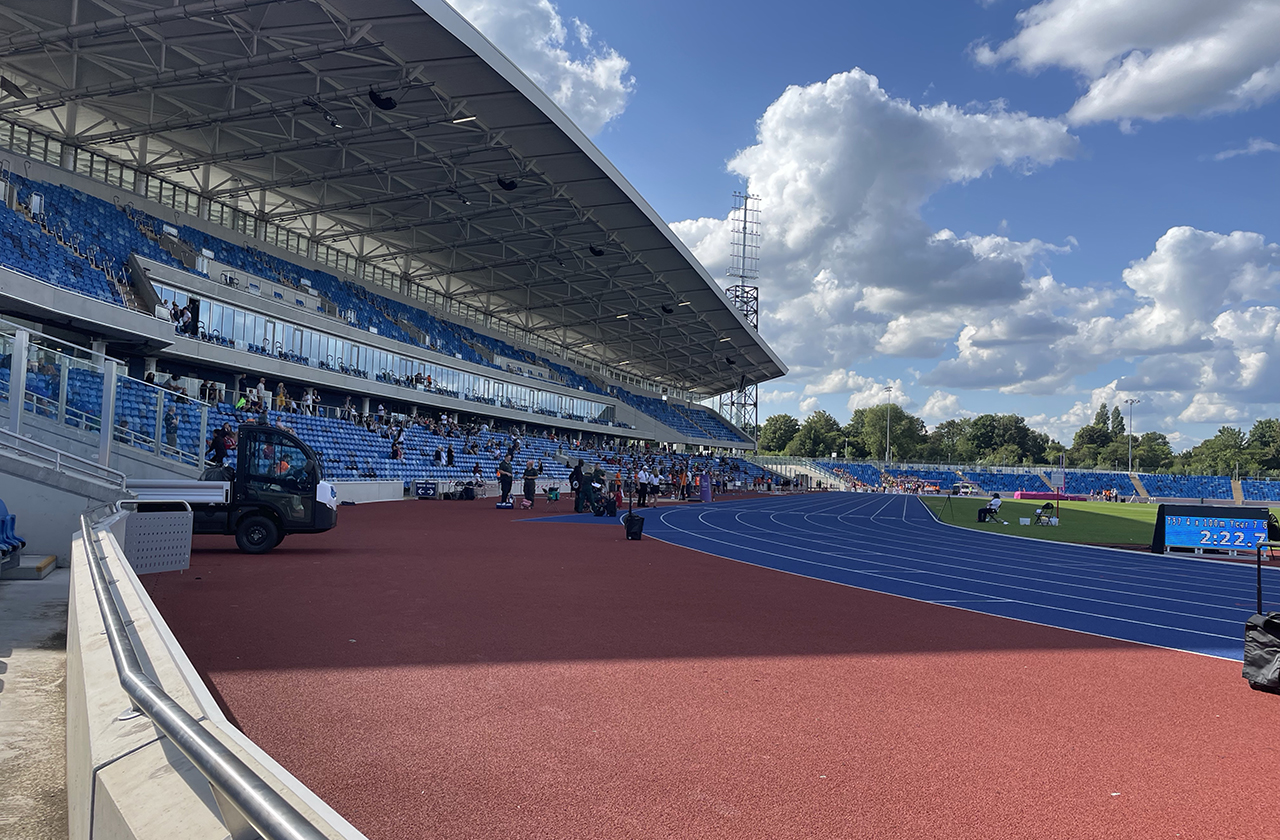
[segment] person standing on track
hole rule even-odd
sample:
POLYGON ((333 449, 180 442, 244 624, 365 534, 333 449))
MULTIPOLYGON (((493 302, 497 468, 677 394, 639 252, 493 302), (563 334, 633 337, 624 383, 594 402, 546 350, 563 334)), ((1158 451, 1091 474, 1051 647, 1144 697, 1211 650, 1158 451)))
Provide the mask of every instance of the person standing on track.
POLYGON ((585 494, 583 486, 584 482, 583 468, 584 464, 583 460, 579 459, 569 478, 570 487, 574 493, 574 507, 575 513, 582 513, 584 508, 585 494))
POLYGON ((497 475, 500 483, 501 501, 502 504, 508 504, 510 500, 513 481, 513 473, 512 466, 508 458, 503 457, 497 469, 497 475))
POLYGON ((523 489, 524 501, 521 507, 528 508, 532 508, 534 504, 536 493, 536 480, 541 471, 541 465, 535 466, 534 460, 530 459, 526 463, 526 467, 523 474, 523 489))

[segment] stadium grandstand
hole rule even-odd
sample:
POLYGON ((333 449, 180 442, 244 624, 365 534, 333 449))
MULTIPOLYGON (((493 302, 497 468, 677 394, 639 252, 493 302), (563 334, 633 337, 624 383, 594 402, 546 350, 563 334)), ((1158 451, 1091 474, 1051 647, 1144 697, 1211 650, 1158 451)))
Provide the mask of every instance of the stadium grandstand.
MULTIPOLYGON (((0 109, 0 266, 5 316, 123 362, 129 375, 208 402, 220 421, 261 376, 273 391, 283 384, 301 410, 303 392, 314 397, 309 414, 336 418, 351 399, 358 415, 441 413, 566 439, 751 450, 751 437, 701 402, 733 388, 778 377, 786 368, 641 196, 540 91, 441 3, 424 12, 412 3, 328 5, 237 0, 176 6, 88 22, 48 19, 48 30, 11 32, 2 48, 11 76, 0 109), (174 40, 185 45, 153 73, 122 78, 119 68, 174 40), (240 37, 247 26, 258 36, 249 50, 240 37), (131 35, 145 24, 150 40, 140 45, 131 35), (77 64, 70 85, 62 62, 77 64)), ((149 429, 156 419, 120 400, 116 419, 149 429)))
MULTIPOLYGON (((755 449, 751 434, 707 406, 721 394, 782 376, 787 368, 653 208, 540 89, 447 4, 438 0, 200 0, 188 3, 141 2, 114 9, 89 4, 17 2, 0 19, 0 410, 7 471, 66 490, 67 474, 91 488, 77 496, 109 500, 126 482, 200 476, 212 458, 234 468, 237 450, 218 453, 215 430, 257 420, 291 430, 319 456, 324 477, 336 485, 389 484, 396 499, 415 482, 490 487, 499 462, 513 454, 541 462, 540 490, 568 484, 572 459, 583 458, 619 474, 643 455, 651 471, 694 470, 720 487, 749 485, 773 475, 738 456, 755 449)), ((33 501, 6 482, 7 509, 0 512, 0 561, 9 569, 40 524, 33 501)))
MULTIPOLYGON (((1052 492, 1048 471, 796 459, 787 465, 754 456, 754 433, 709 407, 720 397, 784 376, 786 365, 645 199, 537 85, 443 0, 137 0, 127 3, 11 0, 0 17, 0 478, 0 572, 39 581, 62 564, 62 590, 30 602, 32 621, 67 620, 21 650, 65 648, 58 748, 71 838, 337 838, 443 836, 740 836, 732 830, 664 828, 655 816, 672 799, 665 758, 615 772, 633 737, 680 725, 691 772, 705 779, 707 733, 747 733, 793 700, 749 686, 773 658, 781 691, 812 678, 793 669, 848 656, 870 664, 902 641, 844 636, 859 615, 886 629, 902 623, 873 593, 931 603, 918 593, 876 590, 860 578, 820 578, 836 555, 794 535, 770 541, 760 521, 809 521, 805 497, 734 499, 745 507, 679 505, 691 492, 814 487, 880 492, 945 492, 965 481, 986 492, 1052 492), (248 453, 234 445, 235 431, 295 445, 316 481, 299 490, 284 445, 256 450, 271 471, 266 491, 298 503, 299 535, 269 559, 231 555, 222 531, 191 529, 231 497, 248 453), (622 488, 651 472, 663 504, 641 556, 623 536, 603 507, 580 523, 558 496, 583 464, 622 488), (491 504, 500 464, 537 462, 537 515, 491 504), (734 562, 723 534, 754 539, 744 564, 795 549, 824 557, 788 578, 734 562), (690 661, 709 694, 647 705, 633 698, 690 661), (490 503, 444 506, 405 498, 463 486, 490 503), (724 668, 770 711, 749 713, 707 668, 724 668), (602 747, 594 722, 608 705, 624 719, 602 747), (589 739, 582 761, 552 753, 589 739), (794 503, 754 518, 751 503, 794 503), (196 484, 207 499, 163 494, 196 484), (340 502, 395 501, 335 513, 340 502), (494 721, 512 709, 524 717, 506 729, 494 721), (579 781, 586 766, 612 789, 579 781), (17 565, 23 554, 48 555, 35 566, 17 565), (459 675, 490 666, 472 685, 459 675)), ((1280 499, 1270 482, 1068 470, 1068 493, 1223 500, 1280 499)), ((879 532, 870 510, 895 505, 893 527, 933 528, 902 500, 831 493, 826 525, 854 545, 879 532), (871 519, 871 529, 848 537, 845 515, 871 519)), ((797 790, 791 768, 764 787, 782 803, 770 835, 794 829, 794 813, 829 808, 830 795, 797 790)), ((690 794, 690 813, 738 814, 722 791, 690 794)), ((6 700, 34 683, 14 656, 4 664, 6 700)), ((823 698, 804 726, 823 733, 841 728, 823 698)), ((283 513, 261 533, 266 551, 284 540, 283 513)), ((860 680, 822 664, 840 690, 860 680)), ((725 766, 745 767, 737 742, 725 766)), ((1067 647, 1049 636, 1028 648, 1067 647)))

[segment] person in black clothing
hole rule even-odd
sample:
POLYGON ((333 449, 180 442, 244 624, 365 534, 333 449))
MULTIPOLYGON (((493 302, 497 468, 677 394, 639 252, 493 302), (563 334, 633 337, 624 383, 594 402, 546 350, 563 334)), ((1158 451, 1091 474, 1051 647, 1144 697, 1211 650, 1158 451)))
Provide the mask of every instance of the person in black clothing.
POLYGON ((584 477, 583 473, 584 461, 580 459, 571 474, 569 479, 570 487, 573 492, 575 497, 574 504, 575 513, 582 513, 584 507, 585 495, 583 487, 584 477))
POLYGON ((220 467, 224 465, 225 459, 228 453, 229 443, 229 437, 233 434, 229 424, 224 423, 223 426, 214 430, 211 442, 211 447, 213 454, 212 460, 213 464, 220 467))
POLYGON ((511 492, 513 481, 513 472, 511 462, 505 457, 500 463, 497 471, 500 485, 501 501, 504 505, 510 501, 511 492))
POLYGON ((446 453, 446 465, 450 467, 454 466, 455 460, 455 453, 451 443, 449 444, 446 453))
POLYGON ((523 474, 523 494, 525 500, 521 507, 531 508, 533 506, 536 494, 536 480, 541 471, 541 466, 535 466, 534 461, 531 459, 526 462, 526 467, 523 474))

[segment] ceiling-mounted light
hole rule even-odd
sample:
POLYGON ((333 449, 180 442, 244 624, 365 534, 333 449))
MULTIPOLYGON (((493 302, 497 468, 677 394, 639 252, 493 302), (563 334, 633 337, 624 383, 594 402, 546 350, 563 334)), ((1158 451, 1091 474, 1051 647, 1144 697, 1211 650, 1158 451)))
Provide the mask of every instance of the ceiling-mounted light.
POLYGON ((724 337, 719 340, 721 342, 726 342, 731 340, 730 337, 724 337))
POLYGON ((591 254, 596 257, 602 257, 605 253, 604 249, 592 243, 589 248, 591 254))
POLYGON ((674 314, 675 309, 668 304, 663 304, 661 307, 662 313, 669 315, 674 314))
POLYGON ((456 188, 450 188, 448 191, 458 198, 465 206, 471 206, 471 201, 456 188))
POLYGON ((556 255, 555 258, 557 265, 562 268, 565 268, 566 266, 564 262, 560 256, 556 255))
POLYGON ((450 121, 453 124, 463 124, 477 120, 479 118, 473 115, 468 117, 457 118, 450 121))
POLYGON ((726 357, 726 361, 728 365, 732 366, 737 364, 736 360, 732 357, 726 357))
POLYGON ((679 303, 678 306, 686 306, 691 305, 691 301, 686 301, 679 303))
POLYGON ((397 101, 393 98, 381 95, 378 91, 371 89, 368 94, 369 98, 374 105, 381 110, 386 111, 394 110, 397 106, 397 101))
POLYGON ((506 180, 498 176, 496 182, 502 190, 510 192, 518 188, 518 182, 513 180, 506 180))
POLYGON ((625 314, 620 314, 616 316, 616 319, 624 319, 629 317, 629 315, 624 313, 625 314))

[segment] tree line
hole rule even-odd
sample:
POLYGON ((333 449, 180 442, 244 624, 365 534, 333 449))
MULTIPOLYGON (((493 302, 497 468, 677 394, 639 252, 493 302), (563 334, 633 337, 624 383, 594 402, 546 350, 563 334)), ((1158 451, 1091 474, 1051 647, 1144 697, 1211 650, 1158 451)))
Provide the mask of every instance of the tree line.
POLYGON ((760 452, 814 458, 841 457, 854 460, 884 460, 886 455, 886 434, 892 462, 953 463, 993 466, 1058 465, 1063 457, 1068 467, 1127 470, 1132 446, 1134 471, 1205 475, 1267 475, 1280 469, 1280 420, 1271 418, 1256 420, 1249 432, 1223 425, 1214 437, 1176 454, 1166 435, 1155 431, 1136 436, 1127 432, 1121 407, 1101 404, 1092 422, 1078 428, 1069 447, 1028 426, 1024 418, 1014 414, 987 414, 944 421, 930 431, 922 420, 894 404, 857 409, 843 426, 828 411, 817 411, 801 422, 789 414, 776 414, 765 420, 757 440, 760 452))

